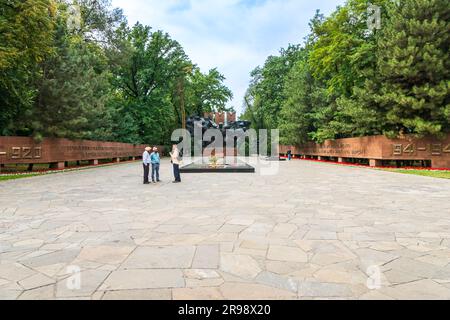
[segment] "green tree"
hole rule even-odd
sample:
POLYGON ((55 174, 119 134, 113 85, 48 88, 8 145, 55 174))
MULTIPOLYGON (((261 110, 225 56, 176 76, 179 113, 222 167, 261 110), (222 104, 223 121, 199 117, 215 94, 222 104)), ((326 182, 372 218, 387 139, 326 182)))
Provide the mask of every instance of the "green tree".
POLYGON ((68 38, 62 33, 56 56, 51 59, 47 59, 42 65, 44 75, 40 82, 38 95, 33 110, 31 128, 35 137, 39 139, 45 137, 90 138, 94 136, 93 132, 103 124, 99 122, 105 111, 104 103, 109 90, 109 72, 106 59, 99 47, 92 43, 86 43, 82 39, 68 38))
POLYGON ((287 75, 295 63, 299 58, 301 54, 300 46, 295 45, 291 45, 286 49, 281 49, 280 56, 270 56, 266 61, 263 67, 259 67, 254 69, 251 74, 252 78, 250 88, 247 92, 245 104, 252 103, 252 105, 245 106, 247 111, 242 118, 252 120, 247 117, 257 118, 257 122, 260 122, 262 128, 274 129, 278 127, 279 116, 284 99, 284 87, 287 75))
POLYGON ((322 86, 320 82, 314 79, 310 71, 306 53, 302 60, 298 61, 287 76, 284 93, 285 97, 280 115, 279 126, 281 133, 281 143, 297 145, 313 140, 321 140, 317 135, 317 128, 323 121, 324 114, 320 113, 326 108, 322 107, 328 104, 326 88, 322 86))
POLYGON ((199 68, 196 68, 188 78, 187 102, 189 115, 196 115, 203 116, 204 112, 225 111, 226 107, 226 103, 233 97, 232 91, 223 84, 225 77, 216 69, 210 70, 207 74, 203 74, 199 68))
MULTIPOLYGON (((139 130, 136 136, 140 138, 135 142, 145 142, 162 143, 161 139, 171 137, 167 132, 176 127, 176 118, 173 111, 175 107, 172 100, 172 93, 180 75, 182 69, 189 61, 182 47, 167 34, 160 31, 152 32, 151 28, 138 23, 131 29, 124 24, 117 32, 119 40, 118 45, 119 51, 113 55, 112 60, 117 64, 113 66, 114 78, 114 85, 118 88, 123 105, 120 109, 122 115, 132 119, 131 125, 139 130)), ((116 129, 116 136, 119 140, 129 130, 127 123, 121 123, 125 126, 116 129)))
POLYGON ((376 50, 379 37, 378 33, 370 31, 367 24, 370 5, 376 5, 383 9, 387 1, 383 0, 372 1, 364 0, 349 0, 344 6, 340 7, 329 17, 325 19, 317 17, 311 24, 312 28, 310 47, 309 63, 313 78, 324 83, 327 92, 323 92, 329 102, 316 112, 319 116, 316 131, 313 135, 315 140, 320 142, 326 139, 330 139, 365 135, 378 133, 377 128, 380 124, 378 114, 372 110, 365 107, 358 99, 356 95, 364 85, 366 79, 373 77, 376 66, 376 50))
POLYGON ((380 35, 377 50, 377 61, 376 72, 373 78, 368 80, 364 90, 360 95, 367 108, 372 108, 379 114, 383 114, 382 129, 387 135, 396 135, 406 133, 413 133, 419 135, 439 135, 450 130, 449 82, 450 66, 449 54, 450 8, 446 0, 407 0, 400 3, 391 2, 387 8, 388 18, 383 22, 384 26, 380 35))
POLYGON ((0 134, 20 134, 24 128, 24 119, 28 119, 31 115, 31 109, 37 93, 35 83, 42 75, 39 65, 42 61, 53 54, 53 37, 55 26, 56 3, 51 0, 8 0, 0 2, 0 130, 0 134))

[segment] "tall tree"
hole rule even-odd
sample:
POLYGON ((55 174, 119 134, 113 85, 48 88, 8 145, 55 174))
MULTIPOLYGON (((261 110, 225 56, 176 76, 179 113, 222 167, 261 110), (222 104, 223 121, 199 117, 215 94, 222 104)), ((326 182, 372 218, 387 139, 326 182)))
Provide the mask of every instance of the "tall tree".
MULTIPOLYGON (((173 88, 178 80, 182 67, 186 65, 189 60, 181 46, 167 34, 160 31, 152 32, 151 28, 138 23, 131 30, 124 24, 117 32, 121 34, 122 40, 120 48, 124 58, 118 59, 119 63, 114 69, 115 77, 115 85, 120 89, 124 106, 121 111, 133 119, 133 123, 138 129, 139 142, 149 141, 158 142, 165 137, 170 137, 169 130, 176 126, 176 119, 173 112, 174 108, 171 96, 173 88)), ((126 126, 118 129, 118 134, 128 130, 127 123, 122 123, 126 126)))
POLYGON ((76 37, 68 38, 62 29, 58 37, 60 42, 57 49, 57 54, 52 59, 48 59, 42 64, 43 76, 38 86, 39 92, 33 111, 31 125, 35 138, 40 139, 44 137, 91 138, 94 131, 103 124, 98 122, 105 111, 105 100, 109 90, 109 72, 106 62, 106 58, 99 47, 92 43, 87 43, 76 37))
POLYGON ((23 120, 30 117, 32 105, 37 93, 35 83, 42 75, 39 65, 42 61, 53 54, 53 37, 55 26, 56 3, 51 0, 9 0, 0 2, 0 130, 0 134, 20 134, 24 128, 23 120))
POLYGON ((373 76, 376 64, 376 49, 379 36, 375 30, 368 30, 369 6, 376 5, 383 10, 386 0, 369 1, 365 0, 349 0, 345 5, 340 7, 329 17, 325 19, 317 19, 311 23, 312 29, 310 48, 309 63, 313 77, 325 84, 328 103, 317 113, 323 116, 314 134, 314 139, 320 142, 326 139, 331 139, 379 133, 376 128, 380 123, 376 113, 357 102, 355 91, 364 86, 365 80, 373 76))
POLYGON ((247 96, 247 102, 251 101, 254 103, 251 107, 253 114, 259 114, 263 123, 263 128, 273 129, 278 128, 278 120, 284 98, 284 88, 286 77, 289 72, 295 63, 299 58, 301 53, 300 46, 295 45, 291 45, 286 49, 281 49, 279 56, 270 56, 266 61, 263 67, 254 69, 251 74, 252 79, 251 88, 248 92, 252 97, 247 96))
POLYGON ((297 145, 313 140, 320 140, 317 129, 321 125, 326 114, 323 114, 324 107, 328 104, 326 88, 321 83, 313 77, 309 66, 306 52, 304 57, 296 63, 288 75, 286 81, 284 92, 285 97, 280 115, 279 126, 281 133, 281 143, 297 145))
POLYGON ((387 8, 388 15, 379 39, 377 50, 377 64, 375 77, 367 82, 365 90, 361 92, 361 97, 368 107, 374 108, 378 113, 383 115, 382 128, 387 135, 396 135, 404 133, 412 133, 420 135, 432 134, 437 135, 450 131, 450 62, 449 58, 450 28, 450 8, 446 0, 407 0, 400 3, 390 2, 387 8))
POLYGON ((233 96, 232 92, 223 83, 225 77, 216 69, 210 70, 207 74, 203 74, 199 68, 196 68, 189 77, 188 82, 188 113, 192 115, 196 114, 202 117, 205 112, 220 111, 225 111, 226 104, 233 96))

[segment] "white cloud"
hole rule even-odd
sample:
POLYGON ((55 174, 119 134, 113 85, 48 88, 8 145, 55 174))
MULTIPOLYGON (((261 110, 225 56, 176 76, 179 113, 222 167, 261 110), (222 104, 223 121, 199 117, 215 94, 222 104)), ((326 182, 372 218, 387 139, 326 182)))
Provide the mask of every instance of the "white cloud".
POLYGON ((328 14, 332 12, 336 6, 345 2, 344 0, 204 0, 112 0, 114 6, 123 8, 128 20, 131 25, 138 21, 154 28, 166 31, 183 46, 194 63, 198 64, 203 71, 216 67, 227 77, 226 83, 234 93, 234 99, 230 104, 240 111, 244 94, 250 78, 249 73, 257 66, 263 64, 268 55, 276 54, 281 47, 285 47, 290 43, 301 43, 309 31, 308 23, 315 13, 315 9, 320 9, 322 13, 328 14))

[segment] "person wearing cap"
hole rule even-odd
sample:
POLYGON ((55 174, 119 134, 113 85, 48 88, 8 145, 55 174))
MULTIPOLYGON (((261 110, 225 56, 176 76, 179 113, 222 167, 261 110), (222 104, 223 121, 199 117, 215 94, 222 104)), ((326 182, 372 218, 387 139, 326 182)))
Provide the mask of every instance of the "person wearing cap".
POLYGON ((151 159, 150 154, 151 149, 150 147, 146 147, 144 152, 143 155, 143 160, 144 178, 144 184, 149 184, 149 175, 151 159))
POLYGON ((153 183, 160 182, 160 173, 159 175, 160 167, 160 155, 157 147, 154 147, 150 158, 152 167, 152 181, 153 183), (155 179, 156 177, 156 181, 155 179))

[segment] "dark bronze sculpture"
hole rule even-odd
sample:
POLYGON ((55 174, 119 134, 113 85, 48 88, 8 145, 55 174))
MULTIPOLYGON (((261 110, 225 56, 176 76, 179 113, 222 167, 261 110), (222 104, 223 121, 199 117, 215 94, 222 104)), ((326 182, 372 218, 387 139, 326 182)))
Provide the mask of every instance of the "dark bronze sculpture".
POLYGON ((193 137, 194 133, 195 125, 201 126, 203 135, 207 130, 212 129, 217 129, 221 131, 224 137, 226 136, 226 130, 242 130, 245 132, 250 129, 251 122, 247 121, 237 121, 231 122, 224 126, 220 126, 213 121, 213 120, 209 118, 205 118, 197 116, 193 116, 188 118, 186 122, 186 128, 190 133, 193 137))

